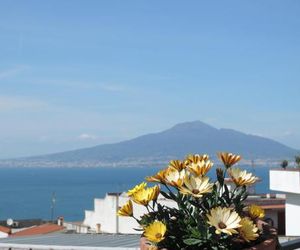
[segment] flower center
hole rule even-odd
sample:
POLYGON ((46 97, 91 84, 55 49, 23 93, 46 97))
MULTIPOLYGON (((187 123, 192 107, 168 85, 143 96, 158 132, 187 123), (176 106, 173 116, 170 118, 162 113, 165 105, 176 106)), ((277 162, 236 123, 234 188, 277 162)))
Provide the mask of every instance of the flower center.
POLYGON ((241 237, 244 239, 246 238, 245 233, 244 234, 243 230, 239 229, 241 230, 238 230, 241 237))
POLYGON ((225 223, 223 222, 219 222, 218 227, 221 229, 225 229, 227 227, 225 223))
POLYGON ((157 233, 156 232, 155 237, 158 239, 162 238, 162 234, 161 233, 157 233))
POLYGON ((200 191, 197 189, 193 189, 192 192, 194 194, 199 194, 200 191))

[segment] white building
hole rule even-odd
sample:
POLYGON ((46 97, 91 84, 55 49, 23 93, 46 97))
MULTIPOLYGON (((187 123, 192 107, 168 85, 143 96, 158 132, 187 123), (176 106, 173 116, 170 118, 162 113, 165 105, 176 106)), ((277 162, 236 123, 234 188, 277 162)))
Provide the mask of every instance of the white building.
POLYGON ((9 236, 12 232, 10 228, 6 227, 0 225, 0 238, 5 238, 9 237, 9 236))
MULTIPOLYGON (((100 232, 109 233, 135 234, 139 233, 141 232, 133 229, 140 229, 139 224, 133 218, 127 217, 123 217, 117 216, 117 211, 129 200, 128 196, 124 193, 108 193, 104 199, 94 199, 94 211, 85 210, 85 218, 82 225, 88 226, 91 232, 100 233, 100 232)), ((133 203, 134 217, 138 218, 147 212, 146 207, 133 203)), ((160 196, 158 200, 161 205, 165 205, 170 207, 174 207, 175 203, 160 196)))
POLYGON ((270 190, 278 191, 286 193, 285 221, 286 225, 286 236, 300 236, 300 228, 299 224, 300 220, 300 169, 275 169, 270 171, 270 190))
MULTIPOLYGON (((134 228, 139 229, 139 225, 132 217, 121 217, 117 216, 118 209, 124 205, 129 199, 126 193, 109 193, 102 199, 94 199, 94 211, 85 211, 85 219, 81 225, 75 225, 76 229, 75 230, 79 233, 101 233, 99 232, 108 233, 135 234, 142 232, 134 230, 134 228)), ((283 222, 279 219, 283 216, 279 216, 284 210, 284 205, 285 199, 281 197, 259 196, 250 196, 247 200, 247 204, 257 204, 262 206, 265 210, 266 216, 276 228, 283 222)), ((146 207, 133 203, 134 216, 138 218, 147 212, 146 207)), ((176 207, 176 203, 174 201, 166 199, 160 195, 158 201, 161 205, 165 205, 169 207, 176 207)))

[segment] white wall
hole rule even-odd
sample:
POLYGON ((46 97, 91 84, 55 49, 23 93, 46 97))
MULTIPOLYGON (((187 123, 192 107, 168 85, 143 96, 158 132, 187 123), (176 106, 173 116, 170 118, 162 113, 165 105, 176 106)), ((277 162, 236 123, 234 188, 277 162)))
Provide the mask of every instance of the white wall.
POLYGON ((0 230, 0 238, 7 238, 8 236, 8 234, 4 232, 1 232, 0 230))
POLYGON ((79 223, 65 222, 63 222, 63 227, 64 225, 65 229, 69 231, 69 230, 76 231, 78 233, 88 233, 89 231, 89 227, 79 223))
MULTIPOLYGON (((104 199, 94 199, 94 211, 85 211, 85 218, 83 224, 90 227, 92 231, 96 232, 97 224, 101 224, 101 231, 107 233, 115 233, 134 234, 141 233, 141 231, 133 230, 141 227, 139 225, 133 218, 129 217, 120 217, 116 215, 119 207, 121 207, 127 202, 129 198, 123 193, 122 195, 118 197, 114 195, 106 195, 104 199)), ((138 218, 147 212, 146 207, 133 203, 133 207, 134 217, 138 218)), ((166 205, 172 207, 176 206, 175 202, 168 200, 159 197, 159 203, 162 205, 166 205)))
POLYGON ((116 215, 117 207, 117 197, 115 196, 110 195, 106 195, 104 199, 94 199, 94 211, 85 211, 85 218, 83 223, 85 226, 89 226, 92 230, 96 232, 97 230, 97 224, 101 224, 101 230, 102 232, 113 233, 117 233, 117 219, 116 215))
MULTIPOLYGON (((119 233, 130 234, 134 234, 141 233, 141 231, 137 231, 133 229, 141 229, 141 228, 137 222, 136 223, 135 219, 128 217, 120 217, 122 216, 118 217, 119 221, 119 233)), ((134 216, 137 218, 146 213, 147 213, 146 207, 133 203, 133 208, 134 216)), ((128 201, 128 197, 123 196, 119 198, 119 206, 121 207, 128 201)))
POLYGON ((278 191, 287 192, 300 194, 300 171, 295 169, 291 170, 283 170, 277 169, 279 170, 270 170, 269 174, 270 176, 270 189, 276 191, 278 191))
POLYGON ((293 194, 289 193, 286 197, 286 235, 289 236, 300 236, 300 224, 299 226, 300 220, 300 196, 297 194, 293 194))
POLYGON ((286 206, 285 210, 286 222, 286 236, 300 236, 300 228, 299 224, 300 220, 300 172, 298 169, 294 169, 290 170, 289 169, 285 170, 270 170, 270 189, 278 191, 286 192, 286 206))

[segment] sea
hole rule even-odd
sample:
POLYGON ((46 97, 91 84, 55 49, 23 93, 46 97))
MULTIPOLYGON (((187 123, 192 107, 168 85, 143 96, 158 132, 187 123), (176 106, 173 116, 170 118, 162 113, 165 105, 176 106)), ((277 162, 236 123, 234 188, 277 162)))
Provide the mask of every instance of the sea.
MULTIPOLYGON (((84 218, 84 211, 93 209, 94 198, 103 198, 107 192, 121 192, 126 191, 135 185, 143 181, 145 176, 153 175, 160 169, 156 168, 138 168, 134 167, 130 168, 123 168, 23 168, 0 168, 0 220, 7 220, 9 217, 15 220, 39 218, 46 220, 50 220, 59 216, 63 216, 68 221, 82 221, 84 218)), ((262 180, 254 186, 256 193, 272 193, 269 189, 269 167, 256 167, 244 166, 243 168, 249 170, 262 180)), ((213 169, 208 174, 213 178, 215 175, 213 169)))

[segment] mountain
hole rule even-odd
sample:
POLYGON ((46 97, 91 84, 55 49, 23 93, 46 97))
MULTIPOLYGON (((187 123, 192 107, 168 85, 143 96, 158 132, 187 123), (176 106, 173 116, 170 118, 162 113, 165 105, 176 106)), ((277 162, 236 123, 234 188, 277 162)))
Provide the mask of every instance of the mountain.
POLYGON ((112 144, 106 144, 93 147, 53 154, 26 158, 0 162, 0 166, 6 165, 31 166, 80 166, 84 167, 91 166, 143 166, 148 165, 155 166, 167 163, 169 159, 182 158, 189 153, 206 153, 214 157, 218 151, 227 151, 240 154, 247 160, 280 160, 293 157, 298 153, 298 151, 273 140, 258 136, 246 134, 241 132, 230 129, 218 129, 199 121, 178 124, 171 128, 162 132, 144 135, 130 140, 112 144))

